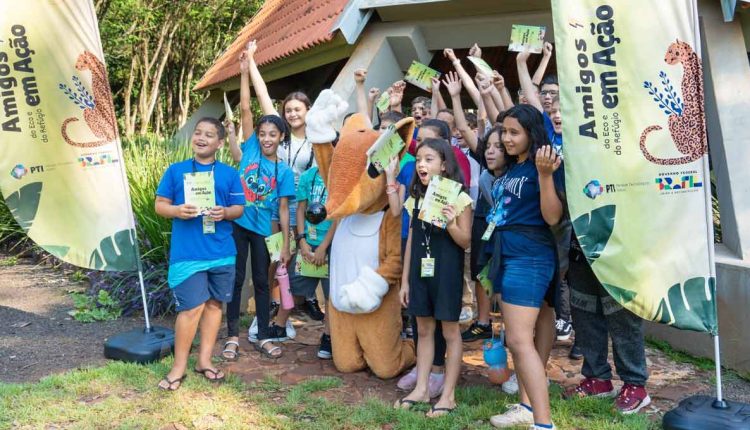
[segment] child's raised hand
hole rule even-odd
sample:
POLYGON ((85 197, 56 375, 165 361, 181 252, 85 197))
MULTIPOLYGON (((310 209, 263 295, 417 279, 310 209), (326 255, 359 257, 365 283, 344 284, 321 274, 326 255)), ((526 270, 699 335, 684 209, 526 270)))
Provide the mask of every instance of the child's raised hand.
POLYGON ((524 45, 524 50, 518 53, 516 59, 517 63, 525 63, 529 58, 531 54, 529 45, 524 45))
POLYGON ((401 80, 394 83, 390 89, 390 107, 396 106, 400 106, 403 99, 403 95, 406 84, 404 81, 401 80))
POLYGON ((223 123, 227 132, 227 135, 230 139, 236 136, 236 130, 234 124, 231 120, 227 119, 223 123))
POLYGON ((563 159, 557 155, 553 148, 549 145, 546 145, 536 151, 535 163, 540 176, 548 176, 558 169, 563 159))
POLYGON ((374 87, 369 89, 368 94, 368 99, 370 103, 373 103, 380 97, 381 93, 380 89, 374 87))
POLYGON ((552 55, 553 49, 553 45, 549 42, 545 42, 543 46, 543 56, 548 57, 549 57, 552 55))
POLYGON ((499 71, 493 70, 492 81, 493 85, 497 88, 498 91, 502 91, 505 86, 504 77, 497 72, 499 71))
POLYGON ((476 73, 475 80, 480 91, 480 93, 484 95, 492 92, 492 83, 487 76, 481 73, 476 73))
POLYGON ((479 47, 477 43, 475 43, 470 49, 468 55, 471 56, 479 58, 483 57, 482 56, 482 51, 480 47, 479 47))
POLYGON ((209 214, 213 220, 217 222, 223 220, 226 214, 225 209, 224 207, 220 206, 216 206, 212 208, 211 208, 209 212, 209 214))
POLYGON ((460 94, 462 87, 462 83, 458 76, 455 72, 449 72, 445 77, 444 83, 449 93, 452 97, 460 94))
POLYGON ((257 50, 257 42, 256 40, 252 40, 248 42, 246 46, 245 53, 247 56, 249 60, 254 59, 254 55, 257 50))
POLYGON ((450 225, 456 218, 457 215, 455 206, 453 205, 445 205, 442 209, 441 211, 442 215, 446 218, 447 222, 446 223, 446 227, 450 225))
POLYGON ((196 206, 189 204, 184 204, 177 206, 177 212, 176 217, 183 220, 187 220, 192 219, 196 217, 200 214, 198 209, 196 206))
POLYGON ((354 75, 355 83, 358 84, 364 84, 367 74, 367 70, 362 68, 359 68, 354 71, 354 75))
POLYGON ((432 86, 432 92, 435 93, 439 92, 440 90, 440 85, 441 83, 439 78, 437 77, 433 77, 431 78, 432 86))
POLYGON ((395 183, 399 168, 399 164, 400 162, 398 156, 394 156, 389 160, 389 164, 385 168, 387 183, 391 184, 395 183))
POLYGON ((444 56, 446 57, 452 62, 457 60, 457 58, 452 48, 445 48, 443 52, 444 56))

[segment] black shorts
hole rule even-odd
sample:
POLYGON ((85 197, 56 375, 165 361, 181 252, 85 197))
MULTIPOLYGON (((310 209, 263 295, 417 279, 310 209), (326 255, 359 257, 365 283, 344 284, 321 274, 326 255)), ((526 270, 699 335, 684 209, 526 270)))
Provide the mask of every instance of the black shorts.
POLYGON ((483 259, 481 258, 485 251, 485 247, 488 242, 481 240, 487 228, 488 224, 485 217, 474 217, 472 228, 470 252, 470 265, 471 279, 476 282, 478 274, 483 270, 483 259))

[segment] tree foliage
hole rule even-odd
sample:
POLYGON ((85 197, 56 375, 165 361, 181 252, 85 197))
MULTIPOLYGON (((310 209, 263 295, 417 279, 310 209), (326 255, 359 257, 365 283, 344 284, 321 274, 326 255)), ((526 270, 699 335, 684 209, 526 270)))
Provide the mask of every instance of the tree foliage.
POLYGON ((94 0, 113 94, 122 133, 127 137, 152 133, 159 135, 171 134, 184 123, 203 98, 205 94, 190 91, 197 81, 230 43, 261 6, 264 0, 94 0))

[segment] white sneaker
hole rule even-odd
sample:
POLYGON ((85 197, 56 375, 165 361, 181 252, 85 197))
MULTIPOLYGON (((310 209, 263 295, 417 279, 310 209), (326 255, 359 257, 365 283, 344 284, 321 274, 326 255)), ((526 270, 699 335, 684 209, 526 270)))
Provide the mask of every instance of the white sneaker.
POLYGON ((471 307, 469 306, 463 306, 459 318, 459 323, 461 324, 470 323, 473 318, 473 311, 471 307))
POLYGON ((534 426, 534 420, 533 413, 526 408, 519 404, 512 404, 504 414, 497 415, 490 417, 490 422, 494 427, 501 428, 515 427, 521 425, 529 425, 534 426))
MULTIPOLYGON (((254 318, 248 331, 248 341, 251 343, 257 343, 258 339, 257 336, 258 332, 257 317, 254 318)), ((290 319, 288 319, 286 323, 286 337, 289 339, 294 339, 297 333, 290 319)))
POLYGON ((508 380, 501 385, 502 391, 507 394, 514 395, 518 393, 519 387, 516 373, 514 372, 508 380))
POLYGON ((536 425, 533 424, 528 427, 528 430, 556 430, 556 428, 553 423, 551 428, 549 428, 536 426, 536 425))

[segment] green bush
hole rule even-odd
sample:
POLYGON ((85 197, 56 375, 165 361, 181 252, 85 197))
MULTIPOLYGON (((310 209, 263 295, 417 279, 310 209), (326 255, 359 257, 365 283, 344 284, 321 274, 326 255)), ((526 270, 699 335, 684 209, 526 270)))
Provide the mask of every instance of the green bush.
POLYGON ((86 294, 76 293, 71 294, 74 304, 75 310, 68 312, 75 320, 87 323, 97 321, 115 320, 121 316, 122 310, 118 301, 110 296, 106 290, 100 290, 95 297, 86 294))

